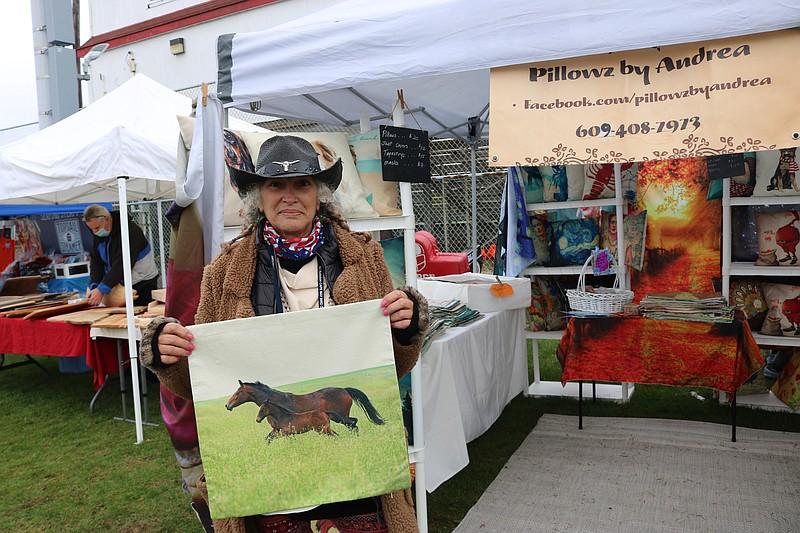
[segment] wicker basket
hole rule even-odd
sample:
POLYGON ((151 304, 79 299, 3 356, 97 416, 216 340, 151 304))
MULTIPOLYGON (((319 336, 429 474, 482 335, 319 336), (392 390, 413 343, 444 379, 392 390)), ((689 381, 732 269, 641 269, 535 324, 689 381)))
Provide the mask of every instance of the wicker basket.
POLYGON ((581 271, 576 289, 568 289, 566 293, 571 310, 573 311, 597 314, 607 314, 622 313, 624 305, 630 303, 635 295, 632 291, 619 288, 619 269, 615 267, 616 275, 613 288, 600 287, 595 288, 595 292, 585 292, 585 276, 592 259, 591 254, 585 262, 581 271))

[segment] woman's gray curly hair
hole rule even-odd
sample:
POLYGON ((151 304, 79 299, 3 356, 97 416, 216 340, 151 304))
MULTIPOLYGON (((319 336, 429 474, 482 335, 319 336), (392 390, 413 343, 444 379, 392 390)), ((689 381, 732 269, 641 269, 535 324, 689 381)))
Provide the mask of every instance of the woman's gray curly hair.
MULTIPOLYGON (((341 213, 341 209, 338 203, 334 200, 333 193, 327 185, 317 181, 318 189, 318 197, 320 201, 320 207, 317 215, 325 217, 332 220, 336 220, 339 224, 348 229, 350 229, 341 213)), ((256 225, 266 217, 260 208, 260 187, 252 187, 245 195, 242 199, 242 205, 243 227, 248 228, 256 225)))

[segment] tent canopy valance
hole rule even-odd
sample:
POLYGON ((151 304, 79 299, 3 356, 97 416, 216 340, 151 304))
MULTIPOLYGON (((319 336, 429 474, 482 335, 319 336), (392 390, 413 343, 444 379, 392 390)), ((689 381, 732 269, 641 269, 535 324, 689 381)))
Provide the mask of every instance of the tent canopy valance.
MULTIPOLYGON (((218 40, 218 94, 223 104, 271 116, 358 127, 361 112, 367 111, 375 123, 391 124, 391 113, 399 88, 404 92, 408 126, 427 130, 432 137, 468 137, 470 116, 488 120, 489 69, 494 67, 709 40, 791 28, 800 25, 800 9, 791 3, 769 0, 755 4, 748 0, 731 0, 722 4, 714 0, 696 0, 674 4, 647 0, 551 1, 506 0, 487 2, 464 0, 413 0, 405 2, 372 2, 368 0, 344 0, 311 14, 263 31, 222 35, 218 40)), ((483 128, 479 136, 488 137, 488 128, 483 128)))

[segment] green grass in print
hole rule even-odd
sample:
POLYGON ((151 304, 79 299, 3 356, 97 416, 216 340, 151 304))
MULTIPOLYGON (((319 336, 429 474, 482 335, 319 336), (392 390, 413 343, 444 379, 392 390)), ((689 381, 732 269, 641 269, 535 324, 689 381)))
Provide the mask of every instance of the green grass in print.
MULTIPOLYGON (((201 446, 213 515, 217 518, 265 513, 330 502, 343 501, 386 493, 410 486, 405 437, 394 366, 387 366, 293 384, 277 386, 266 383, 279 391, 305 394, 326 387, 354 387, 364 392, 385 421, 383 425, 374 425, 360 406, 354 402, 349 416, 358 418, 358 432, 352 432, 343 425, 330 422, 337 436, 330 436, 312 431, 295 435, 281 436, 268 443, 266 439, 272 428, 266 419, 259 423, 255 421, 259 407, 252 402, 243 404, 229 411, 225 408, 228 396, 195 404, 201 446)), ((238 386, 237 382, 231 386, 230 394, 234 393, 238 386)))

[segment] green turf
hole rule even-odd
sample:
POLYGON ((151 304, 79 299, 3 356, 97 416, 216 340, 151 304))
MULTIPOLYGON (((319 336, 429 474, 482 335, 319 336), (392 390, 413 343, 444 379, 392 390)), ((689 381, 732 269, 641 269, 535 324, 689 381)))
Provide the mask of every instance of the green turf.
MULTIPOLYGON (((4 456, 0 466, 0 532, 200 532, 200 526, 189 507, 189 497, 181 490, 180 475, 165 427, 144 427, 145 442, 136 446, 134 425, 112 419, 122 411, 116 385, 103 393, 93 415, 87 408, 93 393, 91 374, 59 374, 56 358, 35 358, 47 368, 48 374, 31 365, 0 372, 0 448, 4 456)), ((471 464, 428 496, 429 529, 433 533, 450 532, 472 506, 544 413, 576 415, 578 402, 563 398, 527 398, 520 395, 512 401, 489 431, 468 445, 471 464)), ((709 389, 695 389, 708 399, 701 402, 690 396, 688 388, 637 385, 631 400, 624 405, 611 402, 587 403, 585 415, 688 419, 727 424, 730 420, 730 408, 719 404, 709 389)), ((800 432, 800 415, 738 407, 739 426, 800 432)), ((558 380, 561 372, 553 355, 554 342, 540 342, 542 380, 558 380)), ((157 394, 152 394, 148 412, 150 420, 160 422, 157 394)), ((367 426, 366 416, 359 416, 359 427, 367 426)), ((19 357, 7 356, 7 362, 18 361, 19 357)))

